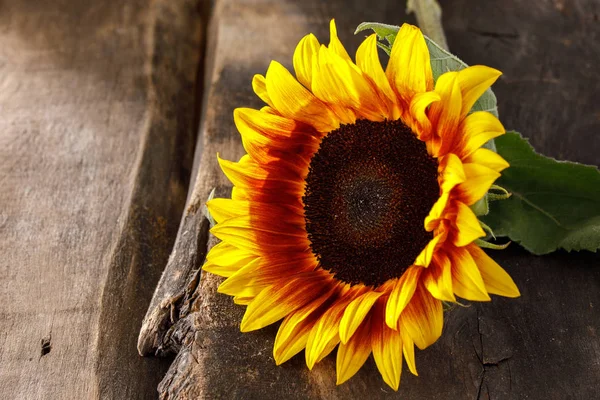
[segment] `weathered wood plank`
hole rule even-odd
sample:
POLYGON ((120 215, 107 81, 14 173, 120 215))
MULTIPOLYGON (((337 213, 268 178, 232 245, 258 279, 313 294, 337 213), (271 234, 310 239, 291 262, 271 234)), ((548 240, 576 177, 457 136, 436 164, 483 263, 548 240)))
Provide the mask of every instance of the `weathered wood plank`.
POLYGON ((169 362, 139 358, 135 350, 135 340, 145 309, 170 251, 186 197, 196 131, 196 77, 199 65, 202 22, 199 0, 112 1, 108 2, 75 1, 35 2, 21 1, 0 2, 0 182, 0 254, 0 398, 10 399, 156 398, 156 386, 169 362))
MULTIPOLYGON (((219 195, 226 195, 230 186, 217 167, 215 152, 231 160, 244 154, 230 114, 236 106, 261 106, 250 90, 251 75, 264 72, 272 58, 290 66, 293 47, 306 32, 313 32, 326 42, 329 17, 336 17, 340 37, 353 52, 362 38, 352 36, 352 30, 360 21, 373 20, 396 24, 405 20, 402 2, 378 2, 367 6, 359 1, 302 2, 255 0, 240 2, 217 0, 210 33, 214 66, 206 77, 210 84, 202 129, 203 147, 196 155, 198 174, 173 253, 147 315, 138 345, 141 352, 179 353, 159 388, 162 399, 213 398, 413 398, 442 399, 593 398, 600 378, 599 314, 594 310, 600 300, 599 255, 589 253, 532 257, 516 246, 494 255, 514 277, 523 294, 517 301, 497 298, 491 303, 458 307, 447 313, 444 334, 434 346, 417 354, 418 378, 404 370, 400 392, 395 396, 382 382, 371 359, 351 381, 336 388, 334 358, 330 356, 308 373, 302 354, 277 368, 271 356, 275 327, 247 334, 238 333, 243 307, 235 306, 229 297, 215 293, 220 280, 209 274, 197 276, 206 249, 207 223, 201 216, 201 207, 213 186, 219 195)), ((598 5, 591 0, 535 3, 519 0, 483 3, 473 0, 443 1, 444 16, 450 48, 467 62, 494 66, 505 73, 495 88, 505 126, 523 131, 541 151, 556 156, 598 165, 600 120, 595 99, 600 91, 600 79, 588 71, 600 60, 597 42, 588 43, 599 36, 598 5)))

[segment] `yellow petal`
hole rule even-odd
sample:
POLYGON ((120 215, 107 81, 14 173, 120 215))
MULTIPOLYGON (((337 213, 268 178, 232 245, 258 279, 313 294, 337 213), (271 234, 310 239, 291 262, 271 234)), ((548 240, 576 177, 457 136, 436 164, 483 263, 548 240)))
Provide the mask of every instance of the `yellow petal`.
POLYGON ((467 180, 457 186, 460 200, 468 205, 472 205, 484 196, 492 185, 501 174, 483 165, 470 163, 463 166, 467 180))
POLYGON ((477 217, 471 209, 465 204, 457 200, 454 205, 457 207, 455 223, 456 229, 453 244, 458 247, 462 247, 472 243, 475 239, 486 236, 482 228, 477 217))
POLYGON ((253 260, 243 267, 241 268, 228 278, 224 282, 219 285, 217 292, 233 296, 237 296, 253 278, 260 266, 260 259, 258 258, 253 260))
POLYGON ((336 54, 347 61, 352 61, 349 55, 342 44, 337 35, 337 30, 334 18, 330 22, 330 42, 328 47, 336 54))
POLYGON ((371 343, 373 355, 376 365, 381 374, 384 381, 393 389, 397 391, 399 386, 402 368, 402 341, 400 332, 390 329, 386 324, 383 318, 384 304, 379 304, 372 317, 372 330, 371 343))
POLYGON ((414 344, 411 337, 406 330, 401 330, 401 335, 403 347, 404 360, 405 359, 410 371, 413 375, 418 376, 415 359, 414 344))
POLYGON ((265 77, 259 74, 255 74, 252 81, 252 86, 255 93, 262 100, 271 107, 273 107, 273 104, 267 92, 266 83, 265 77))
MULTIPOLYGON (((319 51, 318 63, 313 70, 312 90, 317 97, 332 106, 351 108, 360 116, 375 121, 383 120, 387 114, 386 107, 382 102, 376 92, 357 66, 336 54, 322 45, 319 51)), ((348 123, 354 123, 351 119, 348 123)))
POLYGON ((398 323, 400 315, 411 299, 415 291, 420 274, 423 268, 415 266, 411 266, 403 274, 400 279, 398 279, 391 292, 386 305, 385 320, 388 327, 395 330, 398 330, 398 323))
POLYGON ((217 223, 219 223, 230 218, 248 215, 250 211, 250 202, 246 201, 239 201, 223 198, 218 198, 207 201, 206 205, 211 215, 217 223))
POLYGON ((355 375, 365 362, 371 353, 370 330, 370 322, 365 320, 358 330, 347 343, 340 343, 337 353, 336 368, 336 375, 337 377, 336 384, 340 385, 355 375))
POLYGON ((339 324, 348 303, 348 301, 339 300, 337 304, 334 305, 328 310, 324 314, 312 328, 307 341, 305 354, 306 358, 306 364, 311 371, 315 364, 320 361, 330 353, 340 341, 339 334, 339 324))
POLYGON ((433 77, 430 62, 429 52, 424 38, 421 32, 417 27, 407 24, 403 24, 399 31, 394 43, 386 71, 386 75, 391 85, 408 106, 415 93, 427 92, 433 90, 433 77))
POLYGON ((221 242, 212 248, 207 255, 205 264, 202 267, 203 270, 219 276, 228 277, 232 275, 251 261, 257 258, 257 256, 242 249, 237 248, 225 242, 221 242))
POLYGON ((393 120, 400 118, 400 111, 397 104, 397 98, 390 85, 379 59, 377 44, 377 35, 372 33, 359 47, 356 54, 356 64, 360 70, 372 80, 374 85, 379 92, 381 97, 386 100, 389 108, 387 118, 393 120))
POLYGON ((430 232, 434 230, 439 224, 439 220, 443 217, 448 203, 449 197, 449 192, 444 192, 440 197, 434 204, 428 215, 425 219, 424 224, 425 229, 430 232))
POLYGON ((452 274, 450 261, 446 255, 441 252, 435 256, 432 265, 424 272, 423 279, 424 285, 434 298, 443 301, 456 301, 453 291, 452 282, 452 274))
POLYGON ((312 69, 313 57, 316 57, 319 49, 320 45, 316 37, 312 34, 308 34, 299 41, 293 56, 293 64, 297 79, 301 83, 308 89, 311 89, 312 75, 312 69))
POLYGON ((318 145, 320 141, 316 131, 312 127, 300 123, 292 119, 261 111, 248 108, 238 108, 234 110, 234 121, 243 138, 246 136, 254 136, 258 133, 262 136, 257 140, 266 145, 267 144, 271 145, 273 140, 289 142, 290 139, 308 143, 314 142, 318 145))
POLYGON ((273 356, 277 366, 287 361, 305 348, 310 331, 312 329, 314 321, 309 320, 295 321, 294 315, 286 317, 279 329, 275 342, 273 350, 273 356), (279 340, 279 333, 283 329, 289 331, 286 341, 279 340))
POLYGON ((431 105, 428 115, 435 127, 437 133, 441 140, 441 147, 433 152, 439 157, 447 154, 453 148, 458 132, 458 127, 461 120, 462 96, 457 77, 458 73, 453 71, 447 72, 440 76, 437 81, 435 86, 435 90, 440 96, 440 101, 431 105))
POLYGON ((509 164, 500 155, 495 152, 485 148, 479 148, 465 158, 465 163, 474 163, 478 164, 483 165, 495 171, 500 172, 509 167, 509 164))
POLYGON ((449 254, 452 265, 453 289, 456 295, 467 300, 478 301, 489 301, 491 300, 488 294, 480 272, 471 255, 465 248, 456 248, 449 254))
POLYGON ((260 293, 247 308, 241 323, 240 331, 245 332, 260 329, 277 321, 306 304, 313 299, 319 294, 327 275, 311 272, 292 279, 283 285, 274 285, 260 292, 260 293))
POLYGON ((486 66, 477 65, 466 68, 458 72, 458 82, 461 88, 463 105, 462 106, 461 119, 468 114, 474 104, 481 96, 498 78, 502 73, 495 69, 486 66))
POLYGON ((443 234, 437 234, 425 247, 417 257, 415 260, 414 265, 423 267, 427 268, 431 261, 435 250, 437 245, 445 238, 443 234))
POLYGON ((281 220, 275 220, 270 224, 254 220, 252 216, 243 216, 229 219, 211 228, 210 231, 216 237, 248 252, 258 255, 268 252, 275 253, 284 251, 288 252, 304 252, 309 248, 310 244, 304 230, 300 227, 289 224, 281 220))
POLYGON ((296 226, 303 229, 305 225, 303 210, 283 204, 282 205, 265 203, 255 201, 226 199, 225 197, 209 200, 206 204, 211 215, 218 224, 222 223, 232 218, 237 218, 241 221, 245 217, 250 218, 260 225, 270 225, 273 218, 281 218, 287 224, 296 226))
MULTIPOLYGON (((261 165, 252 161, 241 162, 242 160, 238 163, 222 159, 218 155, 218 162, 223 172, 234 185, 240 187, 282 189, 299 193, 304 189, 304 182, 296 177, 295 174, 269 165, 261 165)), ((250 160, 248 158, 243 160, 250 160)))
POLYGON ((419 349, 425 348, 432 344, 441 336, 443 324, 443 311, 441 302, 433 297, 429 293, 422 284, 419 284, 412 300, 401 315, 401 325, 400 329, 405 329, 419 349))
POLYGON ((233 298, 234 304, 239 305, 247 306, 248 305, 254 300, 255 296, 251 297, 248 297, 236 296, 233 298))
POLYGON ((287 316, 279 327, 275 340, 273 351, 273 355, 277 365, 279 365, 288 360, 305 348, 310 331, 322 313, 319 309, 326 300, 332 296, 333 289, 325 290, 323 294, 315 300, 308 303, 307 305, 287 316))
POLYGON ((439 102, 441 98, 438 93, 432 91, 430 92, 417 93, 412 99, 410 105, 410 115, 414 120, 418 137, 424 141, 428 140, 431 136, 432 123, 426 113, 427 108, 434 102, 439 102))
POLYGON ((327 106, 318 99, 309 91, 304 87, 279 63, 272 61, 268 69, 266 76, 266 85, 269 97, 270 97, 274 106, 283 116, 309 124, 319 131, 324 132, 328 132, 335 129, 339 126, 339 122, 327 106))
POLYGON ((265 164, 275 162, 291 171, 297 171, 298 177, 303 178, 305 174, 304 167, 300 165, 287 165, 287 161, 297 164, 308 163, 310 157, 318 148, 320 142, 318 132, 311 127, 283 117, 250 109, 239 108, 234 111, 234 122, 241 136, 244 148, 255 161, 265 164), (290 148, 298 149, 289 160, 284 160, 275 156, 281 152, 289 153, 290 148))
POLYGON ((488 141, 505 133, 505 129, 498 119, 489 112, 477 111, 467 116, 458 128, 461 133, 461 143, 457 150, 462 159, 467 156, 479 148, 488 141))
POLYGON ((450 153, 439 160, 439 183, 442 193, 448 193, 456 186, 466 181, 466 176, 462 162, 454 153, 450 153))
POLYGON ((479 269, 486 288, 489 293, 514 298, 520 296, 520 292, 512 279, 504 269, 500 266, 481 249, 476 245, 471 245, 468 249, 479 269))
POLYGON ((347 343, 354 334, 369 312, 375 302, 383 293, 380 292, 368 291, 351 302, 347 307, 340 322, 339 331, 341 343, 347 343))

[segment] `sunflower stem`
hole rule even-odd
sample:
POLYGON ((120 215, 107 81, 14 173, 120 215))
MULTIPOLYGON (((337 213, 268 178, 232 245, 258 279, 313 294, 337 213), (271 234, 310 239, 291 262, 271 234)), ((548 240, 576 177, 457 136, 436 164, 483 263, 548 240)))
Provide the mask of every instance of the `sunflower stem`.
POLYGON ((484 248, 498 250, 503 250, 507 248, 510 244, 511 242, 501 245, 493 244, 481 239, 476 239, 475 242, 479 247, 484 248))
POLYGON ((490 192, 488 192, 488 199, 491 201, 504 200, 509 198, 513 195, 504 188, 498 185, 492 185, 490 189, 490 192), (502 192, 501 194, 496 193, 492 193, 491 190, 502 192))
POLYGON ((489 226, 482 221, 480 219, 479 222, 483 229, 489 233, 495 241, 496 238, 494 233, 490 226, 489 226))
POLYGON ((442 11, 441 7, 436 0, 407 0, 407 13, 411 13, 414 12, 417 20, 417 23, 424 34, 430 38, 446 51, 449 50, 442 24, 442 11))

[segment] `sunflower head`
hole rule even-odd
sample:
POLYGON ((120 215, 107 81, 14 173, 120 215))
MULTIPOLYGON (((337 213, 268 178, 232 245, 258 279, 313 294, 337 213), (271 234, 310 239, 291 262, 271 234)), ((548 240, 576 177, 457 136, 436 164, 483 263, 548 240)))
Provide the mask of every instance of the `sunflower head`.
POLYGON ((206 206, 217 223, 210 231, 222 241, 209 251, 203 270, 228 278, 219 286, 219 292, 233 296, 235 303, 247 306, 241 325, 242 332, 259 329, 282 319, 272 353, 278 365, 304 350, 309 369, 337 347, 337 384, 346 381, 360 369, 371 353, 385 382, 397 391, 404 358, 410 371, 416 375, 414 346, 423 349, 435 342, 442 332, 443 315, 442 301, 453 302, 460 298, 477 301, 490 301, 489 293, 516 298, 520 293, 507 273, 473 242, 486 234, 470 207, 483 197, 508 164, 499 155, 481 146, 506 131, 496 117, 487 112, 470 112, 473 105, 500 75, 500 71, 480 65, 441 75, 434 84, 428 49, 419 28, 405 24, 400 28, 385 71, 378 58, 376 34, 368 37, 360 46, 353 61, 338 38, 333 20, 329 46, 321 45, 312 33, 302 38, 292 58, 296 77, 274 60, 264 76, 256 75, 252 82, 255 93, 267 104, 260 110, 237 108, 233 115, 247 153, 237 162, 219 159, 220 166, 234 186, 231 199, 212 199, 206 206))

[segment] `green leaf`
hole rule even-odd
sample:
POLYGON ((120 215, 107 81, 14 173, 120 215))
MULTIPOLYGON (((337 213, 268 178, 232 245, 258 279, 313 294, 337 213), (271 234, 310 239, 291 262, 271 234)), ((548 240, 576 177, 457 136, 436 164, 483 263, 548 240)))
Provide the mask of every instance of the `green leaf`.
POLYGON ((355 35, 362 31, 369 30, 373 30, 377 35, 381 39, 386 39, 389 45, 392 45, 399 30, 399 26, 373 22, 364 22, 358 25, 354 33, 355 35))
MULTIPOLYGON (((211 228, 215 226, 216 222, 210 213, 206 204, 203 207, 203 212, 205 216, 209 222, 211 228)), ((213 188, 210 193, 207 199, 207 202, 213 199, 215 195, 216 188, 213 188)))
POLYGON ((471 210, 475 213, 476 216, 484 216, 488 214, 489 212, 489 202, 488 195, 486 195, 471 206, 471 210))
POLYGON ((600 246, 600 172, 597 167, 570 162, 557 161, 536 153, 529 143, 516 132, 509 132, 496 139, 497 150, 511 165, 497 182, 513 194, 506 200, 490 202, 490 213, 481 219, 492 228, 496 236, 507 236, 531 252, 538 255, 550 253, 560 248, 567 250, 583 250, 596 251, 600 246))

